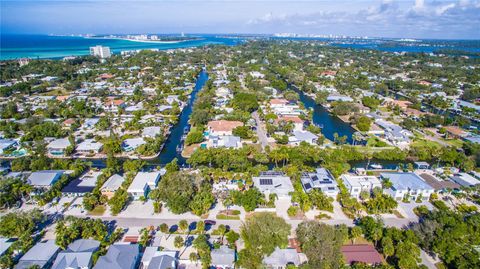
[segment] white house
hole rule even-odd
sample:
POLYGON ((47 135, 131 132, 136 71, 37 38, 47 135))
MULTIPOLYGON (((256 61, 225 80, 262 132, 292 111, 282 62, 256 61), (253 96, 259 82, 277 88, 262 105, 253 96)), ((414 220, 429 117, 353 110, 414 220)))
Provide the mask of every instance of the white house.
POLYGON ((329 197, 336 198, 339 192, 338 185, 334 178, 328 170, 324 168, 317 168, 315 172, 311 173, 312 172, 306 172, 302 173, 301 178, 301 182, 304 189, 307 193, 315 189, 319 190, 329 197))
POLYGON ((140 197, 147 197, 150 190, 154 189, 157 185, 160 178, 163 172, 139 172, 137 174, 128 188, 127 191, 134 199, 140 199, 140 197))
POLYGON ((87 139, 77 145, 76 150, 77 152, 82 153, 88 154, 91 153, 99 153, 103 147, 103 144, 94 140, 95 139, 87 139))
POLYGON ((68 138, 59 138, 61 139, 56 139, 52 141, 47 145, 47 149, 50 154, 56 156, 60 156, 64 155, 65 151, 71 144, 68 138))
POLYGON ((287 139, 289 139, 289 144, 292 145, 298 145, 302 142, 305 142, 311 145, 316 145, 318 137, 318 136, 308 131, 302 131, 294 130, 293 132, 293 136, 291 136, 287 139))
POLYGON ((4 151, 16 149, 19 145, 18 141, 13 139, 0 139, 0 154, 4 154, 4 151))
POLYGON ((375 188, 382 188, 381 182, 378 178, 374 176, 370 176, 362 175, 361 176, 346 174, 340 176, 343 181, 345 186, 349 192, 352 197, 359 198, 359 196, 362 191, 371 192, 375 188))
POLYGON ((260 191, 266 195, 268 195, 272 193, 276 194, 280 198, 287 198, 291 192, 295 191, 291 182, 290 177, 286 176, 283 172, 269 171, 267 172, 260 172, 260 176, 252 178, 255 187, 257 187, 260 191))
POLYGON ((213 249, 211 252, 211 265, 218 269, 220 268, 223 269, 232 269, 236 267, 234 266, 235 260, 235 250, 228 247, 228 246, 222 245, 224 246, 221 246, 217 249, 213 249))
POLYGON ((458 184, 465 187, 469 187, 473 186, 478 185, 480 184, 480 181, 478 180, 474 177, 466 173, 459 173, 451 177, 452 180, 458 184))
POLYGON ((155 138, 156 136, 161 134, 161 127, 157 126, 148 126, 150 127, 145 127, 142 132, 142 136, 144 137, 155 138))
POLYGON ((143 144, 146 144, 146 141, 142 138, 132 138, 128 139, 125 139, 122 143, 122 149, 127 152, 133 151, 143 144))
POLYGON ((392 187, 386 192, 397 200, 402 200, 404 197, 409 196, 411 200, 416 200, 420 195, 423 202, 429 199, 430 195, 434 192, 434 188, 433 188, 420 178, 421 177, 414 173, 381 173, 380 175, 383 180, 387 179, 392 183, 392 187))

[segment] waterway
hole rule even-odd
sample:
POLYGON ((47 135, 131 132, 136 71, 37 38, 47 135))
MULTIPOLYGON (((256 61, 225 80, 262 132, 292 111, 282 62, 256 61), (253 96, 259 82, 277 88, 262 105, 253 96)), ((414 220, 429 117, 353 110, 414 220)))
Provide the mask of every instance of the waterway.
POLYGON ((186 164, 186 159, 181 156, 181 152, 176 151, 177 146, 182 144, 182 136, 186 127, 189 127, 189 119, 192 112, 193 104, 196 98, 197 93, 203 88, 208 79, 208 73, 203 69, 199 74, 194 88, 191 94, 191 96, 186 106, 183 110, 181 114, 178 122, 171 130, 171 132, 164 146, 162 151, 157 159, 151 161, 149 164, 164 165, 170 162, 174 159, 177 158, 180 165, 186 164))
POLYGON ((343 121, 337 117, 331 114, 327 109, 322 106, 317 104, 312 98, 301 91, 297 89, 291 84, 291 88, 295 90, 299 94, 300 100, 305 106, 306 108, 313 109, 313 115, 312 119, 314 124, 322 127, 322 133, 328 140, 334 141, 334 134, 337 133, 339 137, 343 136, 347 136, 347 143, 353 143, 352 136, 355 132, 355 129, 352 128, 349 123, 343 121))

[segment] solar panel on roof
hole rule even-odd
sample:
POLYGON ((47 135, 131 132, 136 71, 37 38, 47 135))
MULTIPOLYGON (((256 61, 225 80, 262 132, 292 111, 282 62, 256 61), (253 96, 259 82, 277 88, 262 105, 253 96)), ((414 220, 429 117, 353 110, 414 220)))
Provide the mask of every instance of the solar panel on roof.
POLYGON ((272 185, 273 183, 272 179, 265 179, 263 178, 259 180, 261 186, 262 185, 272 185))
POLYGON ((312 177, 312 181, 316 181, 320 179, 315 175, 315 176, 312 177))
POLYGON ((307 190, 312 188, 310 184, 311 183, 306 183, 304 186, 306 190, 307 188, 307 190))

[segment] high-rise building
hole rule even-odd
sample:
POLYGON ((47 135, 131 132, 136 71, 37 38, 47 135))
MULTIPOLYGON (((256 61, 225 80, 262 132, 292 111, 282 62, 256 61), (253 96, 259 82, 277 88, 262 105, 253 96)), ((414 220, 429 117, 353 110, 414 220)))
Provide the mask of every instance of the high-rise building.
POLYGON ((98 46, 90 47, 90 54, 97 57, 102 58, 108 58, 111 56, 111 52, 109 47, 103 47, 105 46, 96 45, 98 46))

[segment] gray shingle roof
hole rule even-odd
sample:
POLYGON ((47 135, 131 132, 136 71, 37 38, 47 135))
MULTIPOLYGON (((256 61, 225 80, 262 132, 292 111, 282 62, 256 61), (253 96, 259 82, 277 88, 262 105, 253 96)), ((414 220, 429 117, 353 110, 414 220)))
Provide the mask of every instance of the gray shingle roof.
POLYGON ((44 171, 40 171, 34 172, 29 176, 27 180, 28 184, 35 186, 49 186, 53 184, 54 182, 60 178, 63 172, 61 171, 51 171, 48 170, 44 171))
POLYGON ((88 239, 78 239, 70 244, 67 248, 66 252, 92 252, 96 251, 99 247, 100 246, 100 242, 96 240, 88 239))
POLYGON ((55 244, 55 240, 48 240, 43 242, 39 242, 36 244, 20 258, 19 263, 15 267, 15 269, 24 269, 28 268, 33 265, 38 265, 42 267, 61 249, 55 244))
POLYGON ((215 249, 211 251, 211 257, 212 261, 211 262, 212 265, 233 265, 233 264, 235 260, 235 250, 231 249, 226 246, 222 246, 218 249, 215 249))
POLYGON ((106 255, 99 258, 99 259, 93 269, 100 269, 104 268, 113 269, 127 269, 134 268, 137 262, 139 254, 139 244, 115 244, 110 247, 106 255))

